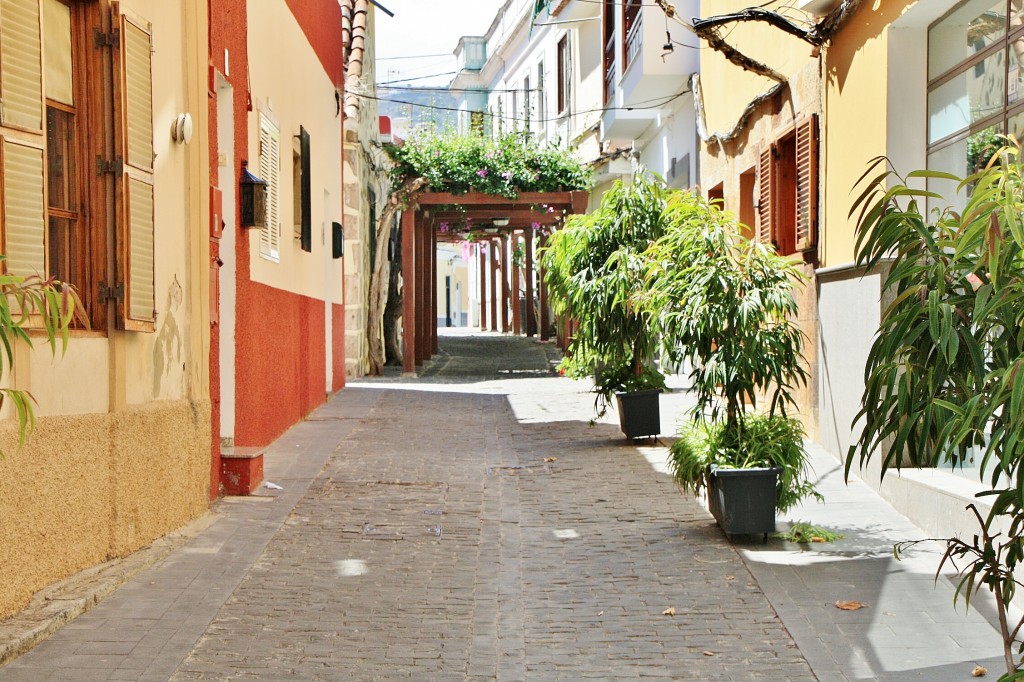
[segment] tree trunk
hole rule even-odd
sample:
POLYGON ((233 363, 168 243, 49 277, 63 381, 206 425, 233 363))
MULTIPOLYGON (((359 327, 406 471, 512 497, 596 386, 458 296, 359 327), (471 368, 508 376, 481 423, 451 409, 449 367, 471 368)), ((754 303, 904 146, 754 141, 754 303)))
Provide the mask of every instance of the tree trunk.
POLYGON ((399 322, 403 313, 403 293, 399 283, 402 276, 402 255, 401 239, 395 241, 394 259, 390 271, 387 304, 384 311, 383 328, 386 365, 402 364, 403 358, 401 340, 402 336, 399 322))
POLYGON ((428 181, 424 178, 409 179, 400 187, 392 192, 375 228, 377 235, 375 259, 368 294, 367 335, 370 375, 381 375, 386 359, 384 339, 384 319, 391 279, 390 274, 391 264, 387 257, 387 248, 395 215, 399 211, 412 205, 416 196, 420 193, 428 181))

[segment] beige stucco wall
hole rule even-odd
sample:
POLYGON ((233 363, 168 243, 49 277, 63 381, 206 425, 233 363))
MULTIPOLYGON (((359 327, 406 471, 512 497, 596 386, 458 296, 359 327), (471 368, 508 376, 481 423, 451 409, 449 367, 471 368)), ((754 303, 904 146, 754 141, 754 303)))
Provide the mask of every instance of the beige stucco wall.
POLYGON ((134 551, 206 511, 210 482, 209 332, 208 149, 202 132, 208 128, 206 81, 207 9, 201 0, 123 0, 122 9, 152 24, 155 179, 155 272, 157 323, 155 332, 125 332, 114 329, 72 333, 66 355, 54 357, 38 337, 35 350, 20 344, 16 352, 16 370, 5 377, 6 385, 30 391, 37 402, 37 426, 23 449, 17 448, 17 425, 6 405, 0 427, 0 532, 5 539, 0 552, 0 618, 22 609, 35 590, 93 564, 134 551), (190 144, 175 144, 170 137, 171 123, 179 113, 190 113, 196 135, 190 144))
POLYGON ((250 0, 248 4, 248 37, 250 83, 254 106, 248 120, 250 169, 257 169, 259 157, 259 113, 264 112, 277 126, 280 133, 280 263, 260 256, 257 231, 250 233, 250 275, 252 280, 282 290, 317 299, 341 303, 340 286, 330 287, 329 283, 342 281, 342 262, 331 258, 330 240, 324 225, 325 215, 332 221, 341 220, 341 118, 336 97, 336 88, 284 0, 250 0), (294 236, 293 149, 301 125, 309 133, 311 142, 312 253, 302 251, 299 239, 294 236), (325 189, 330 196, 325 206, 325 189))
POLYGON ((0 461, 0 524, 5 542, 0 543, 0 617, 7 617, 25 605, 36 590, 92 565, 130 553, 206 511, 209 474, 209 401, 158 401, 115 413, 40 418, 25 448, 18 450, 14 424, 4 421, 0 443, 5 455, 0 461))

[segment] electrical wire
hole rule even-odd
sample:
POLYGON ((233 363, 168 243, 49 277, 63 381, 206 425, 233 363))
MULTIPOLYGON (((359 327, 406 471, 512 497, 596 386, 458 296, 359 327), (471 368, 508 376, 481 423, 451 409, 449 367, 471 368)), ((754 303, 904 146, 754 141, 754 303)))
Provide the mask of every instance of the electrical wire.
MULTIPOLYGON (((658 109, 692 91, 688 88, 673 95, 641 101, 634 106, 626 107, 602 107, 573 112, 574 116, 592 113, 603 113, 609 111, 642 111, 658 109), (641 106, 649 103, 650 106, 641 106)), ((404 105, 437 111, 464 112, 468 111, 458 108, 396 100, 355 92, 349 92, 348 94, 373 101, 404 105)), ((549 117, 543 119, 531 117, 515 117, 488 112, 466 112, 479 114, 492 119, 498 119, 512 123, 534 124, 536 123, 543 124, 560 121, 566 117, 564 115, 549 117)))

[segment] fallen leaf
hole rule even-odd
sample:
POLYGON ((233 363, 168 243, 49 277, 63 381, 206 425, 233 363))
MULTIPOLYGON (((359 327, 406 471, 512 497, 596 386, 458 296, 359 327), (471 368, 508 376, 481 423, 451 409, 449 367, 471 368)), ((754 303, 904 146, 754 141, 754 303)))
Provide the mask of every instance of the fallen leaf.
POLYGON ((675 607, 670 607, 662 612, 662 615, 672 616, 676 616, 676 611, 675 607))
POLYGON ((849 611, 858 610, 866 607, 866 605, 861 602, 857 601, 846 601, 840 600, 835 603, 836 608, 849 611))
POLYGON ((732 575, 726 575, 724 579, 727 581, 731 581, 736 579, 736 576, 732 575))
POLYGON ((824 538, 819 536, 814 536, 810 539, 812 543, 823 543, 828 541, 824 538))
POLYGON ((701 653, 705 656, 715 656, 716 654, 714 652, 710 651, 704 651, 701 653))
POLYGON ((601 616, 605 613, 604 612, 603 609, 602 611, 601 611, 596 615, 601 616))
POLYGON ((544 461, 549 463, 557 461, 558 458, 556 457, 546 457, 544 461))
POLYGON ((988 670, 983 666, 978 665, 973 669, 971 673, 973 677, 979 677, 987 675, 988 670))

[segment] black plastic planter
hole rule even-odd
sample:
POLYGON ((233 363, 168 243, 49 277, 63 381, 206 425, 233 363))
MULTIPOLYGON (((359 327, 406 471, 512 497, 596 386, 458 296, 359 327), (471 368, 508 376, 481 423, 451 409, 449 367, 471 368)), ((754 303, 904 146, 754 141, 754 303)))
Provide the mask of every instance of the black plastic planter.
POLYGON ((775 531, 777 479, 783 469, 776 467, 771 468, 727 469, 713 466, 710 475, 710 484, 708 493, 709 509, 726 535, 747 534, 767 534, 775 531))
POLYGON ((616 397, 621 431, 630 439, 656 436, 660 434, 660 409, 659 396, 661 391, 657 389, 648 390, 625 393, 615 393, 616 397))

